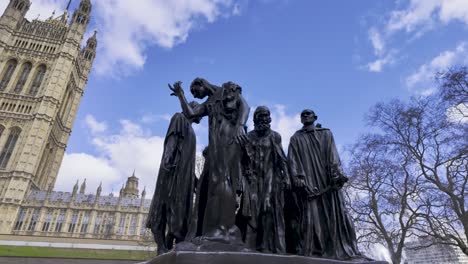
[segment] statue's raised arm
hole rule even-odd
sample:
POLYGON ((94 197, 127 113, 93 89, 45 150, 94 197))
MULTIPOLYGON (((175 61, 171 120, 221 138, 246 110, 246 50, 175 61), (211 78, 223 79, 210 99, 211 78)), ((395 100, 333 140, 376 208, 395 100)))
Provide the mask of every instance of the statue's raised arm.
MULTIPOLYGON (((179 99, 182 109, 184 113, 188 118, 201 117, 206 116, 206 112, 204 106, 202 105, 198 105, 195 107, 191 107, 187 101, 186 97, 185 96, 183 88, 181 86, 182 82, 180 81, 176 81, 172 86, 168 84, 170 90, 172 91, 171 96, 175 96, 179 99)), ((199 98, 199 97, 194 96, 194 97, 199 98)), ((205 97, 204 95, 202 98, 205 97)))

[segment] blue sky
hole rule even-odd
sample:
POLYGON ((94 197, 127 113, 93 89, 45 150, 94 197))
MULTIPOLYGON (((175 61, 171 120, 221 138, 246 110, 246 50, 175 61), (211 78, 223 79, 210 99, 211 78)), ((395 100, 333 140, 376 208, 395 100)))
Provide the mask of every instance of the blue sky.
MULTIPOLYGON (((300 125, 297 115, 303 108, 313 108, 323 126, 331 129, 340 148, 353 143, 359 135, 367 130, 364 115, 371 106, 377 102, 397 97, 402 99, 432 93, 434 84, 431 80, 433 73, 450 66, 468 63, 468 1, 460 0, 339 1, 275 0, 98 0, 93 2, 92 19, 87 37, 94 29, 98 29, 98 55, 82 101, 56 186, 58 190, 72 190, 71 182, 87 178, 90 193, 102 181, 105 192, 118 191, 122 183, 135 169, 142 185, 152 194, 169 117, 180 108, 176 97, 171 97, 166 84, 181 80, 189 98, 188 86, 195 77, 203 77, 217 85, 230 80, 241 85, 250 106, 268 105, 273 111, 273 127, 281 133, 286 145, 291 135, 300 125)), ((47 18, 54 9, 60 14, 67 2, 63 0, 32 0, 33 5, 27 17, 47 18)), ((206 121, 196 128, 200 147, 207 143, 206 121)), ((4 7, 8 0, 0 0, 0 7, 4 7)), ((72 10, 80 1, 74 0, 72 10)))

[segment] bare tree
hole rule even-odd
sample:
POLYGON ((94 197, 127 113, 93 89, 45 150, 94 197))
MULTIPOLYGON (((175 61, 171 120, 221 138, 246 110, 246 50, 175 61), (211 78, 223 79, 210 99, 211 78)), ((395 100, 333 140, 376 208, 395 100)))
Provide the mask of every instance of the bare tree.
POLYGON ((421 198, 425 201, 424 205, 425 213, 418 212, 419 217, 425 220, 422 224, 418 225, 417 229, 421 234, 433 236, 439 242, 457 246, 468 256, 468 248, 465 240, 468 235, 468 209, 466 203, 467 195, 466 190, 468 178, 467 173, 467 143, 466 124, 451 122, 445 115, 447 109, 442 107, 437 97, 425 97, 420 99, 414 98, 408 103, 395 100, 385 104, 377 104, 371 111, 369 118, 370 123, 382 130, 382 136, 386 145, 391 148, 407 152, 411 157, 412 164, 416 166, 418 174, 423 175, 425 180, 430 186, 421 198))
POLYGON ((468 100, 467 67, 462 67, 439 74, 440 88, 439 92, 427 97, 411 98, 407 103, 399 100, 376 104, 369 112, 367 119, 373 133, 361 138, 353 148, 349 172, 352 177, 351 191, 355 193, 351 205, 359 223, 365 227, 362 231, 361 238, 369 243, 375 242, 384 243, 390 251, 394 263, 401 261, 401 253, 406 238, 414 235, 433 238, 432 243, 450 244, 459 248, 468 256, 468 208, 467 204, 468 170, 468 126, 466 110, 468 100), (463 119, 456 122, 449 116, 455 107, 463 119))
POLYGON ((441 82, 440 89, 440 93, 443 101, 447 103, 457 113, 454 113, 464 118, 468 118, 468 69, 465 65, 465 67, 452 68, 445 72, 438 74, 437 79, 441 82))
POLYGON ((400 264, 406 239, 412 236, 413 228, 417 221, 418 212, 421 208, 417 201, 424 190, 421 180, 422 175, 415 173, 411 165, 411 158, 409 154, 399 150, 395 151, 387 147, 382 137, 374 135, 367 135, 360 138, 352 148, 349 172, 350 180, 347 193, 350 197, 351 204, 350 209, 357 223, 358 237, 359 243, 368 247, 377 243, 384 245, 389 251, 393 264, 400 264))

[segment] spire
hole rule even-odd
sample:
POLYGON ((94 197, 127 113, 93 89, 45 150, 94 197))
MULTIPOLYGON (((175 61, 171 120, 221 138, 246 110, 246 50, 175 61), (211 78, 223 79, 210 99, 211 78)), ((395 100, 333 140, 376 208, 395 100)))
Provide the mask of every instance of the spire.
POLYGON ((79 181, 78 179, 75 185, 74 184, 72 195, 75 195, 76 194, 78 190, 79 181))
POLYGON ((91 2, 88 0, 82 0, 77 10, 74 12, 72 21, 71 23, 80 29, 81 32, 83 35, 89 22, 91 10, 92 8, 91 2))
POLYGON ((80 194, 84 194, 85 193, 86 185, 86 179, 85 177, 84 181, 81 186, 80 190, 80 194))
POLYGON ((87 40, 87 43, 86 48, 95 50, 97 46, 97 30, 94 30, 94 34, 87 40))
POLYGON ((143 190, 141 195, 142 197, 142 199, 144 199, 146 195, 146 185, 143 190))
POLYGON ((122 188, 120 190, 120 197, 121 199, 124 193, 124 185, 122 185, 122 188))
POLYGON ((67 5, 66 10, 68 13, 72 0, 69 0, 68 4, 67 5))
POLYGON ((100 184, 97 189, 96 195, 99 196, 100 196, 100 195, 102 191, 102 182, 100 182, 100 184))
POLYGON ((102 182, 100 182, 100 184, 97 189, 96 191, 95 202, 95 203, 98 202, 100 196, 102 191, 102 182))

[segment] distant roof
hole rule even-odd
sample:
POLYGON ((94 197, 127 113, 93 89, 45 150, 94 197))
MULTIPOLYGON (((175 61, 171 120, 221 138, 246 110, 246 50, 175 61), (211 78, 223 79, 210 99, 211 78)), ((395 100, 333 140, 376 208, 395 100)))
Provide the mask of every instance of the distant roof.
MULTIPOLYGON (((51 202, 70 202, 72 199, 72 194, 69 192, 58 192, 54 191, 50 193, 48 200, 51 202)), ((78 204, 91 204, 95 202, 96 195, 92 194, 76 194, 74 198, 74 202, 78 204)), ((107 196, 100 196, 98 202, 100 206, 117 206, 120 198, 109 195, 107 196)), ((31 191, 27 197, 26 202, 40 201, 44 201, 47 196, 47 191, 31 191)), ((121 197, 121 207, 140 207, 141 198, 121 197)), ((151 203, 151 199, 144 199, 143 204, 143 208, 149 208, 151 203)))

